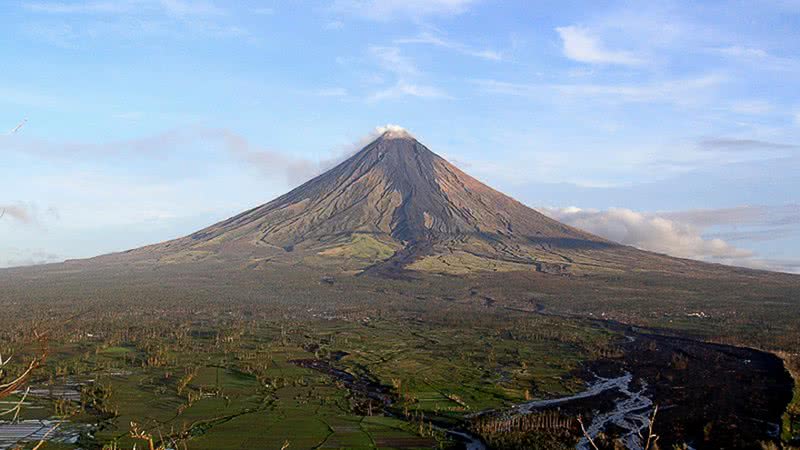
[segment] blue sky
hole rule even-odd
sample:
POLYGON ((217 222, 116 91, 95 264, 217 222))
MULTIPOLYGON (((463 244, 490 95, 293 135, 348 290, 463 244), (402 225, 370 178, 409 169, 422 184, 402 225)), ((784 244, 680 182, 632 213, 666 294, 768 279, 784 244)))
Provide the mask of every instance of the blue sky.
POLYGON ((309 2, 229 2, 206 0, 78 0, 74 1, 10 1, 0 4, 0 163, 4 169, 0 182, 0 266, 46 262, 116 251, 180 236, 275 197, 354 150, 376 127, 390 123, 405 126, 427 146, 485 182, 561 220, 639 247, 704 260, 797 272, 800 267, 800 2, 789 0, 750 2, 552 2, 465 0, 340 0, 309 2))

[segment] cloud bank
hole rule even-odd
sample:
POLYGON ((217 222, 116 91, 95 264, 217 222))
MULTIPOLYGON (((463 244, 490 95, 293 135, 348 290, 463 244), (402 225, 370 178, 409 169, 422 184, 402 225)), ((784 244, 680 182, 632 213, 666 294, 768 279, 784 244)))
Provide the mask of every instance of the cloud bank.
POLYGON ((536 208, 541 212, 557 220, 623 244, 646 250, 678 257, 753 268, 791 272, 799 272, 800 262, 792 260, 762 259, 751 251, 737 247, 722 239, 713 237, 707 237, 704 232, 707 228, 715 225, 737 223, 760 223, 764 207, 743 207, 712 210, 700 210, 665 213, 642 213, 623 208, 611 208, 606 210, 583 209, 574 207, 562 208, 536 208))
POLYGON ((603 211, 571 207, 567 208, 539 208, 542 212, 558 220, 618 242, 639 248, 680 257, 707 260, 723 258, 746 258, 752 256, 752 252, 734 247, 720 239, 703 239, 700 230, 693 226, 653 214, 642 213, 622 208, 613 208, 603 211))

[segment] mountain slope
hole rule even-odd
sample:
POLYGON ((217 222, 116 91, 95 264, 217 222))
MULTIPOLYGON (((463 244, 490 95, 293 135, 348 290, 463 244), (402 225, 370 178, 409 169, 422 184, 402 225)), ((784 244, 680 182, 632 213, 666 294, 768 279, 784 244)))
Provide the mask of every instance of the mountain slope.
MULTIPOLYGON (((148 253, 163 254, 196 251, 195 255, 224 254, 266 255, 271 253, 312 252, 326 257, 347 252, 330 251, 331 244, 352 244, 356 235, 369 235, 370 245, 389 249, 407 262, 435 252, 437 247, 467 251, 481 258, 527 263, 532 263, 536 260, 525 247, 564 245, 594 247, 611 246, 610 242, 553 220, 472 178, 428 149, 403 130, 391 130, 386 132, 346 161, 275 200, 180 239, 142 249, 148 253)), ((385 257, 387 252, 377 251, 385 257)))

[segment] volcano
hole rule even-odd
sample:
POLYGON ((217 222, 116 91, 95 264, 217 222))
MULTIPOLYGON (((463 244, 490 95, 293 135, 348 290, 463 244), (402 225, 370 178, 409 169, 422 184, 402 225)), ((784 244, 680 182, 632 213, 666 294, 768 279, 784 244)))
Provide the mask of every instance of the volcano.
POLYGON ((418 271, 459 274, 481 271, 534 271, 563 274, 636 269, 670 271, 698 270, 701 263, 667 257, 621 245, 558 222, 476 180, 427 148, 405 130, 395 127, 389 129, 344 162, 276 199, 182 238, 111 256, 125 260, 132 258, 160 263, 184 263, 208 260, 241 262, 250 267, 262 267, 266 264, 299 264, 315 267, 336 267, 354 271, 393 274, 405 271, 418 271))

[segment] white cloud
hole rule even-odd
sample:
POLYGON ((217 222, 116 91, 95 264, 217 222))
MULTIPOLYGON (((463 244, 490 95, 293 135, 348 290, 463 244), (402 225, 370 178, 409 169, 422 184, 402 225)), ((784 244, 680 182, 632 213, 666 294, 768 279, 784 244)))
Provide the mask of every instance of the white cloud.
MULTIPOLYGON (((762 213, 770 208, 745 206, 713 210, 697 210, 661 213, 644 213, 622 208, 613 208, 606 210, 583 209, 574 207, 562 208, 536 208, 541 212, 555 219, 614 241, 646 250, 670 255, 672 256, 761 269, 795 272, 800 265, 796 260, 783 261, 762 259, 751 251, 737 247, 722 239, 704 236, 704 231, 709 227, 720 225, 736 225, 762 222, 762 213)), ((780 209, 792 208, 792 204, 780 209)))
POLYGON ((690 225, 665 218, 655 214, 645 214, 622 208, 613 208, 603 211, 571 207, 569 208, 538 208, 544 213, 558 220, 626 245, 679 257, 707 260, 749 258, 753 255, 750 251, 737 248, 719 239, 704 239, 700 230, 690 225))
POLYGON ((376 101, 406 97, 414 97, 428 99, 435 99, 452 98, 443 91, 433 86, 415 84, 400 80, 393 86, 376 92, 370 95, 367 100, 372 102, 376 101))
POLYGON ((643 60, 637 57, 632 52, 606 49, 597 37, 587 29, 577 26, 557 27, 556 30, 563 41, 563 52, 566 57, 576 61, 593 64, 614 64, 634 66, 644 64, 643 60))
POLYGON ((333 11, 349 14, 372 20, 386 21, 401 18, 422 19, 428 17, 457 15, 465 12, 477 0, 335 0, 332 7, 333 11))
POLYGON ((396 44, 425 44, 447 49, 466 55, 494 61, 499 61, 503 59, 502 54, 496 51, 488 49, 476 49, 456 41, 449 40, 429 32, 424 32, 413 38, 407 38, 395 40, 396 44))
POLYGON ((385 124, 387 125, 376 127, 374 134, 378 136, 385 134, 396 137, 414 137, 406 128, 396 124, 385 124))

